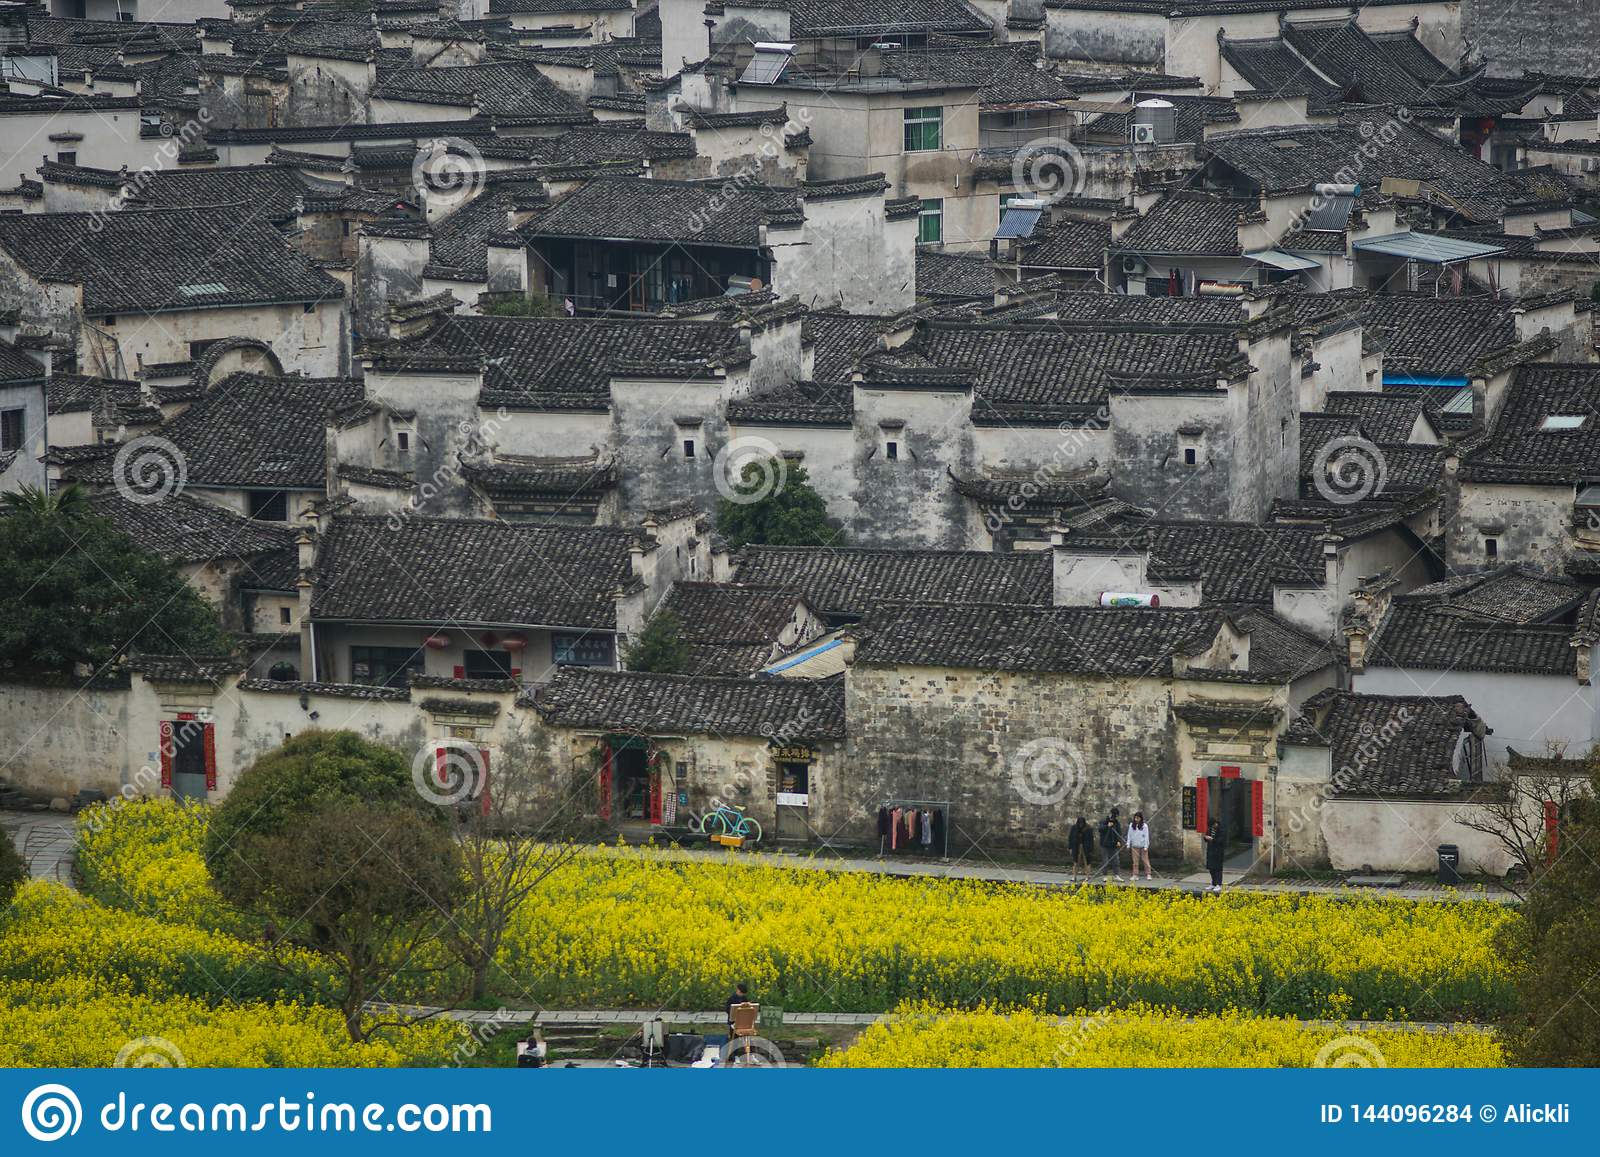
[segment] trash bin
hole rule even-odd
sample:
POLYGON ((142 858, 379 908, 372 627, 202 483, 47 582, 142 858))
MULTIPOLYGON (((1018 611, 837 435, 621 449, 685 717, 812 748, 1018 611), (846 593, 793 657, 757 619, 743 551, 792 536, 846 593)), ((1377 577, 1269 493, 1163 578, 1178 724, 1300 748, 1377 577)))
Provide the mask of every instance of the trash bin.
POLYGON ((1458 845, 1444 844, 1437 847, 1438 865, 1438 883, 1442 885, 1459 885, 1461 881, 1460 870, 1460 855, 1458 845))

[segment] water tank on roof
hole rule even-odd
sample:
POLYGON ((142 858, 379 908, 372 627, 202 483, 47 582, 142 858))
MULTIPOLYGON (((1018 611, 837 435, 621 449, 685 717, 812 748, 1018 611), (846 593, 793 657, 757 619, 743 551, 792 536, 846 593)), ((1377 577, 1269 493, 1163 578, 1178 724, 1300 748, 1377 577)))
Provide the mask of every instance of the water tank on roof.
POLYGON ((1130 140, 1136 143, 1166 144, 1176 140, 1176 107, 1172 102, 1157 98, 1150 98, 1136 102, 1129 124, 1130 140))

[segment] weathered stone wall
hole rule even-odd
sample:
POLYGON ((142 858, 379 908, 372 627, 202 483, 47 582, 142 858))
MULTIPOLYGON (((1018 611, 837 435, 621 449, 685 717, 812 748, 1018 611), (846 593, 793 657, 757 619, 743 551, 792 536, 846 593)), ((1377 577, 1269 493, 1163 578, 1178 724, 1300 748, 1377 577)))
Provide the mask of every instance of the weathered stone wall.
POLYGON ((850 763, 843 811, 829 811, 824 820, 852 839, 874 840, 877 806, 889 798, 943 799, 951 802, 951 844, 1024 847, 1064 853, 1066 830, 1078 814, 1093 822, 1117 805, 1125 818, 1142 808, 1152 822, 1152 856, 1174 858, 1180 853, 1179 816, 1171 805, 1178 787, 1174 731, 1164 681, 924 668, 881 667, 858 664, 850 670, 847 687, 850 763), (1050 790, 1051 767, 1066 768, 1064 795, 1050 790))
POLYGON ((1518 76, 1529 70, 1593 76, 1597 68, 1597 45, 1600 41, 1600 7, 1591 0, 1516 0, 1515 4, 1500 0, 1463 0, 1462 29, 1464 38, 1488 63, 1491 76, 1518 76))
POLYGON ((1551 487, 1462 481, 1459 488, 1459 503, 1447 531, 1447 561, 1453 568, 1468 570, 1492 565, 1496 560, 1488 558, 1485 539, 1494 538, 1497 544, 1497 560, 1514 560, 1558 572, 1572 544, 1571 522, 1575 492, 1572 486, 1551 487))
POLYGON ((846 529, 852 542, 864 546, 920 546, 951 549, 964 547, 965 501, 950 483, 950 471, 966 477, 975 470, 976 459, 970 422, 971 393, 966 390, 876 389, 858 386, 853 450, 857 499, 853 517, 846 529), (890 460, 888 450, 893 441, 896 457, 890 460))

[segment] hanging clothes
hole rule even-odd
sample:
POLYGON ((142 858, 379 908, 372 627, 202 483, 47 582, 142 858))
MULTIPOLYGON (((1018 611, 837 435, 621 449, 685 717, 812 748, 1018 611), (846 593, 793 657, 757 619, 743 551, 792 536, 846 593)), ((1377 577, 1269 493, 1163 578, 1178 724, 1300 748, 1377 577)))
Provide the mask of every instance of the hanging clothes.
POLYGON ((889 832, 889 808, 885 805, 878 808, 877 823, 877 832, 881 839, 888 836, 889 832))
POLYGON ((933 812, 929 810, 921 813, 921 842, 925 848, 930 848, 933 843, 933 812))

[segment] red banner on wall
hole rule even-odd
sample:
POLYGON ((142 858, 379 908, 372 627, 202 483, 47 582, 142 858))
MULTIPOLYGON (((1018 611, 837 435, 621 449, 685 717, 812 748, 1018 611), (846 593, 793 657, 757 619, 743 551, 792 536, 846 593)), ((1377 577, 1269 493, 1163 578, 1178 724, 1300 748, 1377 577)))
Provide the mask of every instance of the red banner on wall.
POLYGON ((598 778, 598 814, 600 819, 608 821, 611 817, 611 807, 613 754, 609 744, 602 743, 600 749, 602 757, 598 778))
POLYGON ((1260 780, 1250 780, 1252 816, 1252 834, 1255 838, 1264 836, 1264 783, 1260 780))
POLYGON ((173 728, 173 722, 163 720, 160 724, 159 736, 160 786, 164 789, 170 789, 172 785, 173 759, 175 754, 173 728))
POLYGON ((1209 810, 1210 782, 1208 778, 1202 777, 1197 781, 1196 820, 1197 830, 1203 833, 1209 830, 1209 810))
POLYGON ((208 792, 216 792, 218 785, 218 778, 214 724, 205 724, 203 731, 205 774, 206 788, 208 792))

